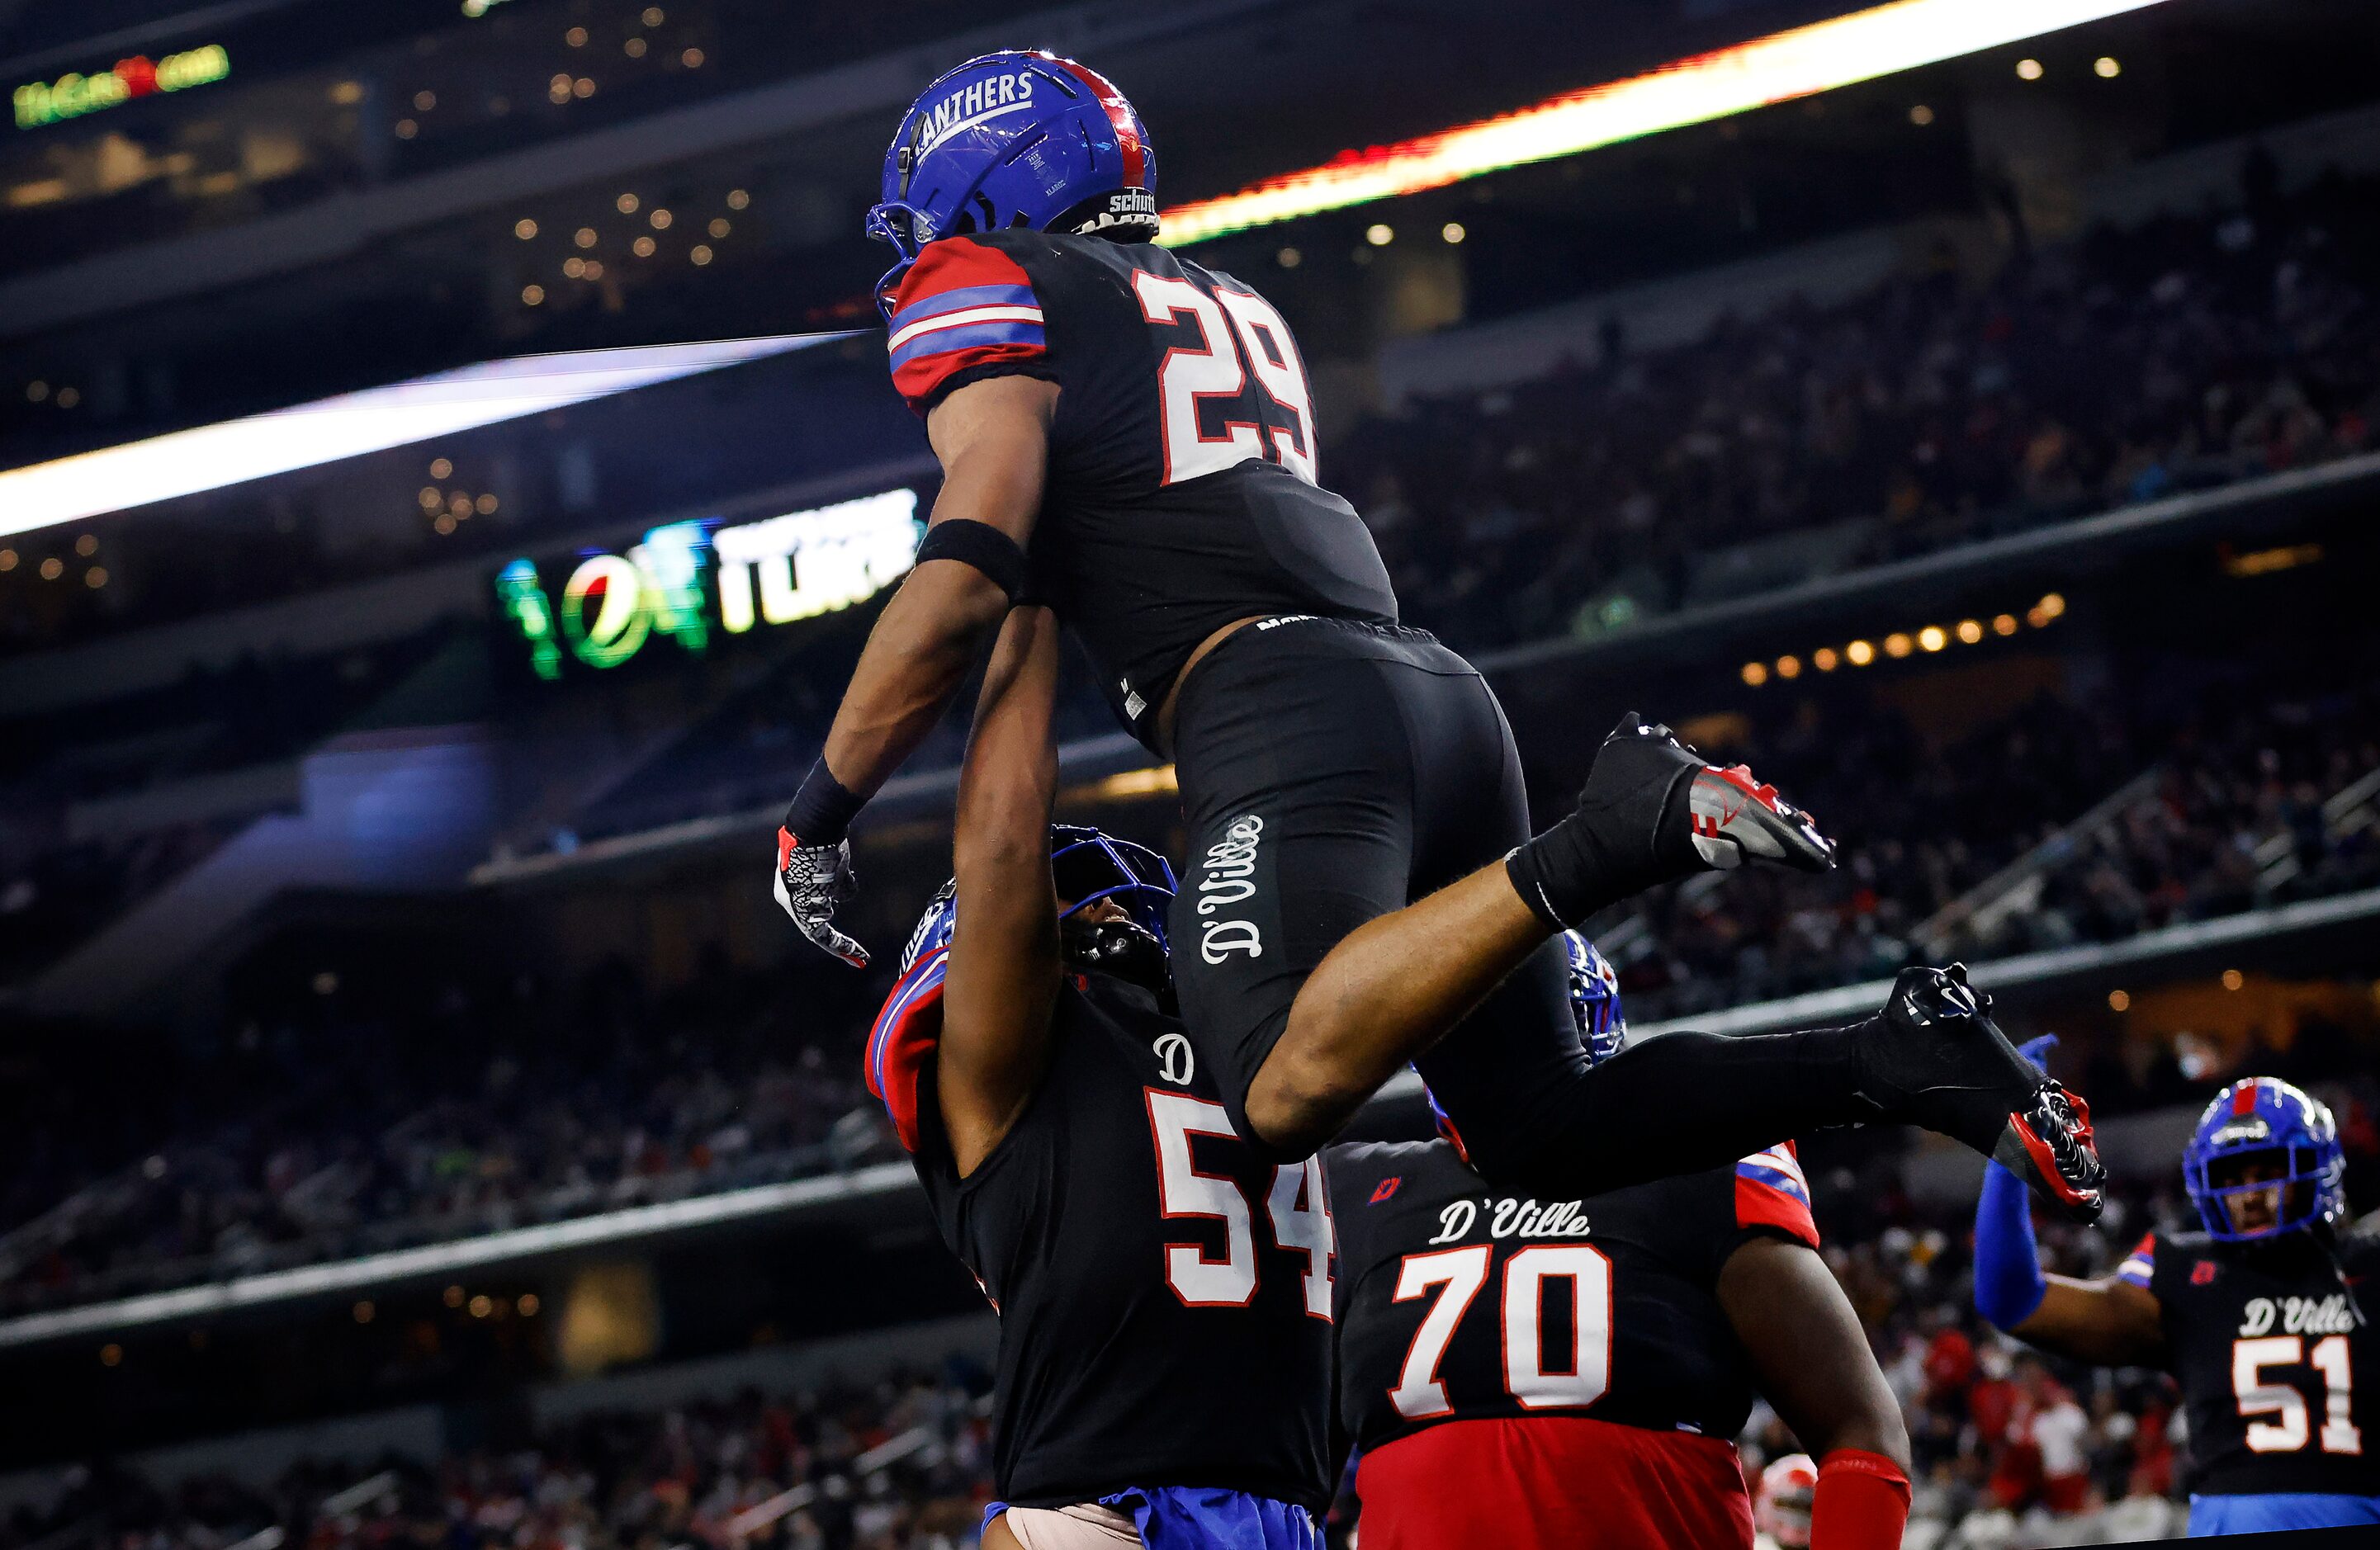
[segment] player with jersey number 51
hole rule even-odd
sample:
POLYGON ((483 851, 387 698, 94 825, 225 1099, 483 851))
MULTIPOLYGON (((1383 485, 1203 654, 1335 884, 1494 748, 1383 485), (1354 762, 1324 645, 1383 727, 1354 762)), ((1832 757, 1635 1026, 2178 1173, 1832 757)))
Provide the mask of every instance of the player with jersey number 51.
MULTIPOLYGON (((2255 1076, 2230 1084, 2205 1109, 2183 1154, 2184 1182, 2204 1230, 2147 1233, 2110 1277, 2090 1283, 2043 1273, 2022 1189, 1998 1169, 1988 1169, 1977 1214, 1974 1281, 1977 1310, 1991 1322, 2033 1345, 2087 1362, 2163 1366, 2181 1387, 2192 1460, 2190 1532, 2199 1535, 2347 1526, 2380 1526, 2380 1343, 2363 1304, 2380 1267, 2380 1235, 2371 1219, 2350 1228, 2342 1186, 2345 1160, 2333 1113, 2316 1097, 2282 1080, 2255 1076)), ((2051 1036, 2024 1047, 2039 1060, 2056 1041, 2051 1036)))

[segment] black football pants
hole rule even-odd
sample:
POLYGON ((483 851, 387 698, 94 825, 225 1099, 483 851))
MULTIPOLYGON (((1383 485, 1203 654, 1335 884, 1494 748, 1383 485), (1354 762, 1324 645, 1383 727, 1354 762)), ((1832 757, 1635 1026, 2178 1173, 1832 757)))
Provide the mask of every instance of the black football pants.
MULTIPOLYGON (((1308 974, 1352 930, 1500 858, 1531 835, 1521 763, 1501 708, 1480 672, 1425 632, 1339 620, 1293 616, 1245 626, 1194 668, 1177 700, 1174 745, 1189 846, 1169 927, 1180 1007, 1198 1057, 1217 1076, 1232 1125, 1252 1140, 1244 1102, 1308 974)), ((1645 1041, 1593 1069, 1570 1007, 1565 952, 1551 940, 1524 962, 1466 1019, 1415 1063, 1481 1174, 1497 1188, 1580 1194, 1724 1164, 1814 1127, 1854 1119, 1848 1037, 1835 1031, 1743 1037, 1680 1033, 1645 1041)))

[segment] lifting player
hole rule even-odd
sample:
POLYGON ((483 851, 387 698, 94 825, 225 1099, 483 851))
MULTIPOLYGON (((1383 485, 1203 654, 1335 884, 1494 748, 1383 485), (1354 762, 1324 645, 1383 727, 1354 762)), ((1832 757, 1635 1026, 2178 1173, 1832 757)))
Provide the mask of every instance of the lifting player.
MULTIPOLYGON (((1356 1483, 1365 1550, 1427 1550, 1490 1544, 1515 1550, 1751 1549, 1755 1521, 1732 1440, 1743 1425, 1756 1385, 1819 1462, 1815 1478, 1815 1550, 1892 1550, 1909 1511, 1908 1444, 1901 1417, 1853 1312, 1819 1254, 1803 1178, 1790 1143, 1720 1169, 1567 1202, 1500 1197, 1466 1166, 1451 1141, 1340 1145, 1325 1154, 1342 1254, 1338 1358, 1339 1423, 1362 1450, 1356 1483)), ((1566 935, 1576 1013, 1595 1059, 1614 1056, 1627 1036, 1614 975, 1588 943, 1566 935)))
POLYGON ((1279 1160, 1307 1157, 1394 1072, 1415 1062, 1463 1133, 1482 1174, 1517 1188, 1579 1193, 1720 1164, 1816 1125, 1888 1118, 1928 1125, 2008 1163, 2069 1215, 2095 1216, 2098 1171, 2086 1120, 1978 1015, 1934 1018, 1907 1041, 1879 1042, 1873 1027, 1729 1039, 1678 1034, 1591 1072, 1569 1014, 1558 930, 1650 885, 1754 857, 1823 871, 1832 849, 1805 817, 1742 769, 1716 770, 1661 729, 1626 721, 1601 749, 1578 812, 1532 839, 1519 759, 1496 698, 1476 671, 1426 633, 1401 626, 1384 567, 1354 510, 1317 484, 1313 395, 1291 330, 1254 289, 1158 248, 1153 151, 1132 106, 1094 71, 1046 53, 999 53, 967 62, 928 87, 896 133, 868 228, 899 254, 880 285, 895 386, 921 417, 945 477, 916 567, 879 617, 817 762, 789 806, 776 855, 776 896, 812 942, 858 963, 866 953, 832 921, 852 885, 845 831, 857 810, 929 733, 985 639, 1017 598, 1049 601, 1083 641, 1124 724, 1178 769, 1195 874, 1172 908, 1182 1013, 1236 1132, 1279 1160), (1694 1124, 1678 1122, 1676 1095, 1694 1094, 1694 1124))
MULTIPOLYGON (((2041 1271, 2023 1189, 1997 1167, 1988 1168, 1975 1229, 1975 1304, 1985 1319, 2031 1344, 2085 1362, 2160 1366, 2175 1374, 2182 1390, 2193 1470, 2189 1529, 2192 1536, 2380 1523, 2380 1344, 2359 1298, 2380 1268, 2380 1235, 2370 1221, 2347 1229, 2343 1152, 2328 1106, 2285 1081, 2255 1076, 2231 1084, 2207 1108, 2183 1154, 2184 1182, 2204 1230, 2148 1233, 2111 1277, 2087 1283, 2041 1271)), ((2056 1041, 2047 1037, 2024 1047, 2038 1058, 2056 1041)))
POLYGON ((1278 1164, 1232 1136, 1215 1085, 1166 1007, 1165 914, 1173 878, 1160 857, 1095 831, 1050 825, 1056 761, 1049 730, 1058 662, 1057 625, 1046 609, 1017 609, 995 646, 960 787, 953 881, 926 912, 869 1041, 868 1078, 910 1152, 943 1238, 1001 1314, 993 1459, 998 1503, 987 1513, 987 1550, 1087 1550, 1144 1543, 1257 1550, 1319 1550, 1314 1513, 1330 1500, 1327 1429, 1333 1248, 1319 1160, 1278 1164))

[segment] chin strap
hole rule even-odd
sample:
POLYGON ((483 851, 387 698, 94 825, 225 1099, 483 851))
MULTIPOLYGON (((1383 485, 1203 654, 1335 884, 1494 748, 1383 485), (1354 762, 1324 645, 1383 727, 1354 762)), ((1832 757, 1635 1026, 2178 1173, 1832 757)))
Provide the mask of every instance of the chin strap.
POLYGON ((1900 1545, 1912 1496, 1907 1474, 1888 1457, 1863 1450, 1845 1448, 1829 1452, 1819 1462, 1811 1516, 1811 1550, 1895 1550, 1900 1545))

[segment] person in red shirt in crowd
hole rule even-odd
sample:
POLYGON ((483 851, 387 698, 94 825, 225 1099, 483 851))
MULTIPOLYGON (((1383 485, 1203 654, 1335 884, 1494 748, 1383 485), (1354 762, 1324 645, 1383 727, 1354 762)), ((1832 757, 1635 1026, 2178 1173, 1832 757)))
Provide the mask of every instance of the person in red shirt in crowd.
POLYGON ((2132 1442, 2133 1459, 2126 1493, 2134 1496, 2167 1496, 2173 1492, 2176 1453, 2171 1435, 2172 1405, 2160 1399, 2146 1407, 2139 1418, 2132 1442))
POLYGON ((1956 1324, 1947 1324, 1936 1333, 1928 1346, 1924 1367, 1932 1392, 1938 1396, 1962 1393, 1973 1381, 1977 1362, 1973 1340, 1956 1324))
POLYGON ((2040 1502, 2052 1512, 2063 1516, 2079 1512, 2088 1505, 2091 1484, 2086 1442, 2090 1428, 2089 1418, 2072 1394, 2039 1362, 2028 1358, 2021 1367, 2021 1384, 2025 1393, 2022 1433, 2036 1459, 2040 1476, 2040 1502))
POLYGON ((1966 1408, 1980 1450, 1994 1447, 2009 1436, 2021 1394, 2010 1376, 2011 1363, 2004 1351, 1989 1349, 1981 1354, 1976 1364, 1979 1375, 1968 1386, 1966 1408))

